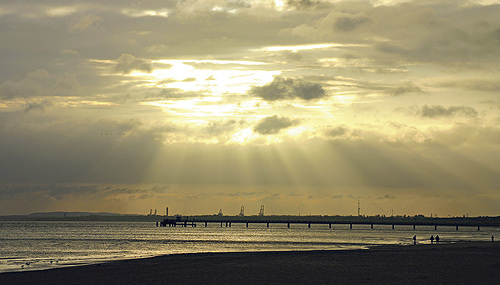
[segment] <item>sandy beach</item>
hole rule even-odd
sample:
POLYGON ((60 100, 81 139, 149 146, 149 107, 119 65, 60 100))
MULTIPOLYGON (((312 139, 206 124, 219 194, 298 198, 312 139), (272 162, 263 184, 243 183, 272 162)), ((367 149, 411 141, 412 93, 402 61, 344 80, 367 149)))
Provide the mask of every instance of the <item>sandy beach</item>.
POLYGON ((396 246, 385 246, 373 248, 368 250, 265 252, 233 253, 207 253, 172 255, 143 259, 116 261, 100 264, 46 270, 9 273, 0 273, 0 284, 222 284, 498 284, 500 277, 500 243, 482 242, 466 242, 434 245, 396 246))

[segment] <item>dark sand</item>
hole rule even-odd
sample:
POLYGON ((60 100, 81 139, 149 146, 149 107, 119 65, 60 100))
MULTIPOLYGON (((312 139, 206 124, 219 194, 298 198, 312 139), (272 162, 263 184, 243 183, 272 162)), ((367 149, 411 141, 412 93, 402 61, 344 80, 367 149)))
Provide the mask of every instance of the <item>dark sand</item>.
POLYGON ((36 271, 9 273, 0 273, 0 284, 161 284, 500 284, 500 243, 482 242, 467 242, 467 243, 406 246, 385 246, 367 250, 333 251, 256 252, 250 253, 214 253, 171 255, 144 259, 117 261, 101 264, 36 271))

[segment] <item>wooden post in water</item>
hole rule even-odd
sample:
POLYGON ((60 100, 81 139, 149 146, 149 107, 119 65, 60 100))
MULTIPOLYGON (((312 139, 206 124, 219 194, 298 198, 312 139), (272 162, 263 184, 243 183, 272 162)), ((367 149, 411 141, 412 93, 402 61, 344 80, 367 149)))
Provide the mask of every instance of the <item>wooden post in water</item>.
POLYGON ((437 230, 437 225, 435 225, 435 230, 437 230))
POLYGON ((207 222, 205 222, 205 227, 207 227, 207 222))
POLYGON ((480 226, 478 226, 478 231, 480 231, 480 226))
POLYGON ((329 223, 329 229, 331 229, 331 223, 329 223))
POLYGON ((249 223, 247 221, 246 226, 247 229, 249 224, 249 223))
POLYGON ((311 228, 311 223, 308 223, 308 228, 311 228))
POLYGON ((375 228, 374 227, 373 223, 372 225, 371 223, 371 229, 375 228))
POLYGON ((269 228, 269 221, 267 224, 267 228, 269 228))
POLYGON ((396 225, 392 224, 392 228, 394 231, 395 226, 396 225))
POLYGON ((290 222, 288 222, 287 225, 288 228, 290 228, 290 222))
POLYGON ((414 223, 413 228, 414 231, 416 229, 416 225, 414 223))
POLYGON ((457 232, 459 230, 459 226, 457 224, 456 229, 457 232))
POLYGON ((350 229, 352 229, 352 222, 350 225, 350 229))

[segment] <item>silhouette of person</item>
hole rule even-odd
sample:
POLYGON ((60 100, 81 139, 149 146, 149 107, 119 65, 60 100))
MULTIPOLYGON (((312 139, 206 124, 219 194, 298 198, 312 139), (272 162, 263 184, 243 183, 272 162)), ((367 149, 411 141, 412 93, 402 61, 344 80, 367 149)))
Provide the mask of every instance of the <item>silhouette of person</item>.
POLYGON ((440 241, 439 235, 436 235, 436 243, 439 243, 439 239, 440 241))
POLYGON ((434 241, 434 237, 432 234, 430 238, 431 243, 432 245, 434 241))
POLYGON ((416 235, 414 235, 413 238, 413 243, 416 244, 416 235))

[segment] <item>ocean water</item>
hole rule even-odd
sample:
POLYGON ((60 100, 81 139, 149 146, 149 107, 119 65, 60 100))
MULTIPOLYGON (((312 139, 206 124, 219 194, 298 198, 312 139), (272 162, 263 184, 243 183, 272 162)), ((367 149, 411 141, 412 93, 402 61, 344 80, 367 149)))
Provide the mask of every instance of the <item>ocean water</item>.
POLYGON ((429 239, 430 235, 439 235, 442 242, 471 241, 490 241, 493 234, 500 242, 500 229, 483 227, 480 231, 473 227, 461 227, 458 231, 453 227, 440 226, 436 231, 433 226, 417 226, 415 231, 412 226, 397 226, 393 230, 391 226, 377 225, 372 230, 369 225, 353 225, 353 229, 349 229, 349 225, 333 225, 330 230, 327 225, 306 225, 292 224, 290 229, 284 224, 271 224, 269 228, 264 224, 250 224, 249 229, 243 224, 232 224, 232 227, 223 227, 215 223, 193 227, 156 227, 156 223, 136 222, 98 222, 0 221, 0 273, 16 271, 37 270, 103 262, 122 259, 142 258, 170 254, 214 252, 277 251, 310 250, 366 249, 372 246, 392 244, 409 245, 413 243, 412 237, 416 234, 418 243, 430 243, 429 239))

